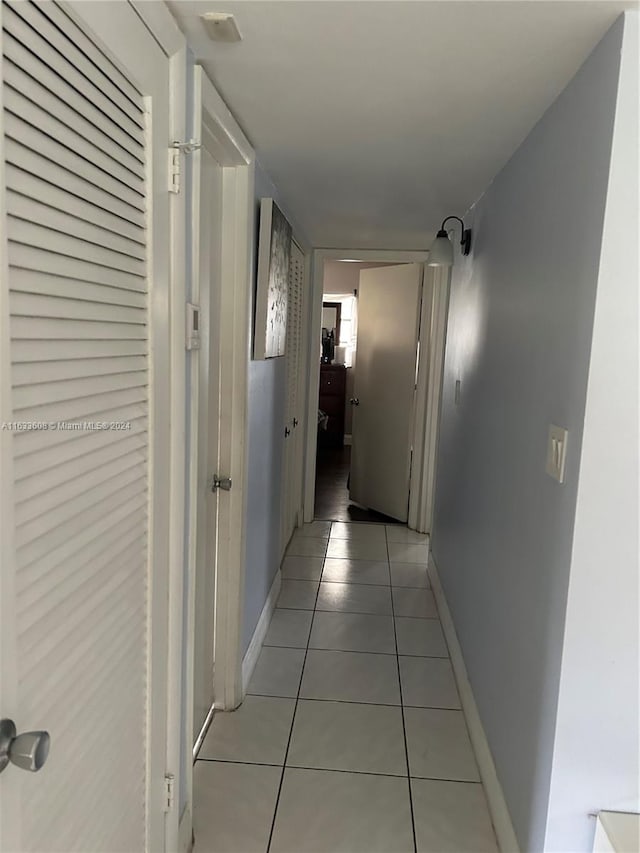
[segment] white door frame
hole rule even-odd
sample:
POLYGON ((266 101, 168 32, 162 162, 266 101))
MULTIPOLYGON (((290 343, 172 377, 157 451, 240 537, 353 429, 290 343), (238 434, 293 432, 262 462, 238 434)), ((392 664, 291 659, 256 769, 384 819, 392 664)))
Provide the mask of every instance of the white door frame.
MULTIPOLYGON (((215 156, 222 168, 222 238, 219 348, 221 361, 220 396, 226 403, 220 414, 220 471, 209 473, 232 477, 232 491, 220 493, 218 507, 216 606, 215 622, 216 642, 215 708, 231 710, 242 702, 242 636, 243 620, 247 478, 247 421, 249 340, 255 218, 254 178, 255 154, 247 139, 202 68, 196 65, 193 74, 194 125, 197 132, 215 141, 215 156)), ((191 409, 189 501, 187 587, 186 670, 183 674, 186 690, 186 741, 190 749, 196 734, 193 729, 194 628, 196 551, 197 464, 203 464, 196 459, 198 410, 198 357, 191 359, 191 409)), ((191 203, 192 277, 198 276, 198 245, 200 230, 200 188, 193 185, 191 203)), ((179 828, 181 850, 191 839, 192 773, 187 773, 187 810, 179 828)))
MULTIPOLYGON (((254 179, 255 155, 251 146, 202 68, 194 68, 194 87, 196 94, 200 89, 202 104, 201 123, 220 145, 215 155, 223 169, 223 203, 221 277, 221 364, 220 395, 226 404, 220 416, 220 470, 218 474, 231 477, 233 484, 231 491, 223 493, 219 504, 216 624, 216 708, 233 709, 242 701, 242 654, 241 645, 243 608, 247 469, 247 424, 249 338, 255 216, 254 179)), ((199 205, 192 213, 193 231, 198 231, 199 205)), ((194 567, 189 565, 190 579, 194 567)))
POLYGON ((423 533, 431 533, 436 480, 436 469, 443 373, 449 300, 450 268, 425 266, 420 328, 421 343, 417 375, 416 406, 414 422, 412 472, 408 523, 409 527, 423 533))
MULTIPOLYGON (((165 834, 165 853, 172 853, 178 849, 179 815, 179 789, 182 772, 181 748, 182 708, 181 696, 182 686, 184 570, 184 559, 186 480, 185 448, 186 434, 186 384, 184 380, 186 368, 186 327, 184 322, 180 322, 186 301, 186 283, 185 279, 187 206, 185 192, 171 196, 172 213, 171 230, 172 255, 170 311, 171 315, 171 445, 170 466, 172 483, 170 532, 170 560, 168 666, 166 773, 174 777, 174 806, 166 813, 165 834)), ((171 57, 171 115, 170 120, 173 141, 186 139, 187 127, 186 96, 187 86, 187 46, 171 57)))
MULTIPOLYGON (((429 358, 420 358, 418 366, 418 393, 424 394, 427 387, 432 392, 423 406, 425 416, 416 420, 413 461, 411 475, 411 494, 424 493, 426 497, 409 517, 409 526, 425 532, 430 527, 435 479, 435 453, 439 420, 440 390, 446 331, 446 319, 448 307, 448 270, 445 270, 446 283, 443 297, 442 272, 439 276, 424 275, 429 287, 423 292, 423 302, 420 339, 424 340, 424 330, 429 327, 432 332, 429 341, 429 358), (431 467, 425 468, 422 459, 426 446, 431 467), (431 317, 438 317, 438 322, 433 326, 431 317), (428 382, 436 378, 435 386, 428 382)), ((323 297, 324 261, 348 258, 364 262, 397 263, 424 263, 428 258, 428 251, 363 250, 354 248, 334 249, 315 249, 312 255, 310 300, 305 339, 306 367, 305 372, 308 387, 305 453, 304 500, 304 522, 311 522, 314 516, 317 436, 317 412, 319 392, 319 373, 317 357, 323 297)))
MULTIPOLYGON (((171 481, 169 536, 169 591, 166 654, 167 663, 166 730, 165 773, 174 780, 174 806, 166 811, 164 818, 164 851, 173 853, 179 849, 179 823, 178 794, 182 772, 181 760, 183 624, 186 476, 185 453, 186 429, 186 352, 185 348, 186 328, 183 319, 186 296, 186 230, 187 216, 186 193, 170 194, 171 222, 171 259, 169 304, 170 326, 170 398, 169 402, 170 434, 169 475, 171 481)), ((160 0, 130 0, 131 5, 170 61, 170 141, 185 141, 187 132, 187 76, 188 54, 185 39, 166 4, 160 0)), ((149 726, 162 725, 163 721, 153 723, 157 716, 151 707, 149 726)), ((154 850, 154 836, 149 836, 149 848, 154 850)))

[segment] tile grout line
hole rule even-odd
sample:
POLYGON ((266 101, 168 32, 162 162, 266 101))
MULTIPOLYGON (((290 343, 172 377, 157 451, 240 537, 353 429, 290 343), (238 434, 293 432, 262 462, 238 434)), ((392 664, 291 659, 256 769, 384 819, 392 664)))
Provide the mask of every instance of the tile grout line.
MULTIPOLYGON (((317 613, 336 613, 356 615, 375 616, 384 616, 393 614, 367 611, 343 610, 326 610, 315 607, 313 609, 301 607, 285 607, 276 608, 282 610, 303 610, 307 612, 317 613)), ((426 620, 439 621, 438 616, 406 616, 398 614, 397 618, 421 620, 426 620)), ((395 589, 388 587, 378 586, 379 589, 395 589)), ((423 591, 422 588, 413 588, 417 591, 423 591)), ((357 584, 354 586, 363 586, 357 584)), ((410 588, 401 588, 405 590, 410 588)), ((316 583, 321 584, 318 582, 311 582, 316 583)))
MULTIPOLYGON (((310 647, 310 650, 317 651, 333 651, 342 652, 348 654, 359 654, 378 655, 390 657, 396 656, 397 652, 383 652, 358 649, 340 649, 328 647, 310 647)), ((405 653, 401 657, 424 658, 442 660, 450 660, 450 655, 420 654, 409 654, 405 653)), ((273 643, 263 643, 263 647, 270 648, 293 649, 303 650, 305 646, 290 646, 280 645, 273 643)), ((317 611, 322 613, 328 611, 317 611)), ((364 614, 355 614, 359 616, 364 614)))
MULTIPOLYGON (((388 588, 399 590, 407 589, 432 591, 429 586, 399 586, 392 583, 371 583, 349 580, 341 580, 337 581, 331 580, 317 580, 307 577, 295 577, 288 575, 283 577, 283 580, 288 580, 315 583, 337 584, 381 588, 387 589, 388 588)), ((384 561, 374 561, 381 564, 384 561)), ((322 559, 313 557, 309 559, 322 559)), ((435 617, 423 617, 426 618, 437 618, 435 617)))
MULTIPOLYGON (((398 648, 397 634, 393 596, 393 590, 391 590, 391 605, 393 621, 394 638, 396 649, 396 658, 397 670, 400 698, 400 705, 407 772, 407 780, 411 820, 414 853, 417 853, 417 842, 415 824, 413 801, 409 760, 403 695, 398 648)), ((391 563, 389 553, 389 545, 386 527, 385 528, 385 539, 387 550, 387 557, 390 581, 391 581, 391 563)))
MULTIPOLYGON (((330 702, 348 704, 370 705, 376 707, 400 708, 400 704, 395 705, 387 703, 364 701, 360 700, 330 699, 314 697, 300 697, 304 702, 330 702)), ((438 705, 411 705, 407 704, 403 707, 410 708, 431 710, 454 711, 461 711, 461 707, 454 707, 438 705)), ((254 696, 263 698, 282 699, 294 699, 297 697, 277 694, 251 693, 247 693, 247 696, 254 696)), ((308 649, 311 651, 323 651, 325 650, 308 649)))
MULTIPOLYGON (((304 675, 311 637, 320 587, 320 581, 318 583, 312 617, 299 681, 294 710, 292 717, 289 735, 283 761, 282 771, 279 784, 267 846, 266 853, 270 853, 273 836, 281 795, 287 763, 300 697, 301 688, 304 675)), ((323 573, 328 547, 329 539, 327 539, 323 561, 323 573)))
MULTIPOLYGON (((353 775, 378 777, 398 779, 405 779, 405 775, 368 771, 354 770, 338 768, 315 767, 303 765, 288 765, 287 769, 298 769, 324 773, 340 773, 353 775)), ((227 759, 204 758, 200 758, 196 760, 206 763, 215 764, 228 764, 255 767, 265 767, 282 768, 283 765, 264 762, 256 762, 227 759)), ((444 782, 458 784, 478 785, 482 786, 483 782, 476 780, 468 780, 448 778, 433 776, 413 776, 411 778, 429 781, 444 782)))

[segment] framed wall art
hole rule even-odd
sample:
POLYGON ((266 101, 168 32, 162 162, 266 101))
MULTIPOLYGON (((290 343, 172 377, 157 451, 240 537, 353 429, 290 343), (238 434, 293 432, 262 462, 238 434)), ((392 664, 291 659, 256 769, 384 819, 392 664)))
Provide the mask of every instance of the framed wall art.
POLYGON ((290 256, 291 250, 292 228, 272 198, 262 198, 260 206, 259 244, 254 333, 254 359, 266 359, 285 355, 290 256))

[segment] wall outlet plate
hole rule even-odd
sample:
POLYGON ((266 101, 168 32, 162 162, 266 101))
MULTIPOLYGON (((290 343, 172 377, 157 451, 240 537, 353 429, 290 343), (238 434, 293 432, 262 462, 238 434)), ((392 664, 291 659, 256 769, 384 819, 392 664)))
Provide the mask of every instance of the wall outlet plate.
POLYGON ((568 434, 567 430, 561 427, 551 424, 549 428, 547 448, 546 473, 560 483, 564 483, 566 454, 568 434))

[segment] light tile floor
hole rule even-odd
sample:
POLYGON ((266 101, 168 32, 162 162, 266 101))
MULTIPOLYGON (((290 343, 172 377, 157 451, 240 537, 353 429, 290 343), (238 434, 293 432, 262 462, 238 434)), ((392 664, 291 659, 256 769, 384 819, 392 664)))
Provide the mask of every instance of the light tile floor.
POLYGON ((428 539, 401 526, 315 522, 295 534, 284 561, 281 594, 243 705, 236 712, 216 715, 194 768, 196 853, 497 853, 497 845, 460 703, 446 645, 426 571, 428 539))

